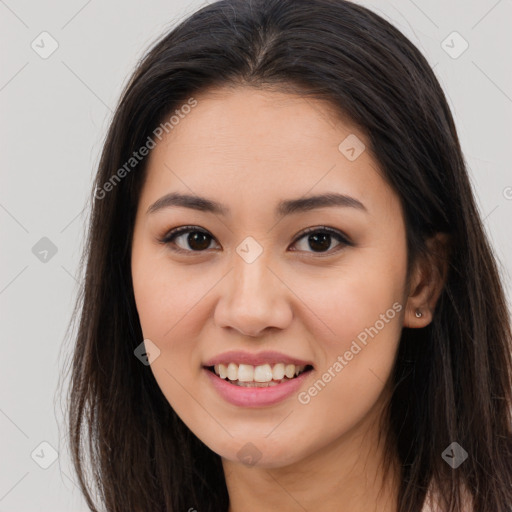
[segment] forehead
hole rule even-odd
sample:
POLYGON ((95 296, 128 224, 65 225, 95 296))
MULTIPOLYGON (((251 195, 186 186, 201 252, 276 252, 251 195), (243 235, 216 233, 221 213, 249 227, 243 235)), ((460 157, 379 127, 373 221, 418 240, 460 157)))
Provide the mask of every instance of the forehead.
POLYGON ((362 142, 365 137, 355 125, 335 114, 332 105, 325 101, 276 91, 261 90, 250 87, 212 89, 195 97, 198 104, 175 125, 161 145, 160 149, 173 143, 186 149, 200 146, 211 152, 217 150, 223 155, 230 150, 239 154, 243 152, 248 158, 256 157, 260 159, 285 156, 289 159, 298 159, 302 155, 308 155, 310 149, 330 148, 333 153, 338 151, 338 145, 347 135, 356 135, 362 142))
POLYGON ((384 180, 377 162, 370 153, 366 137, 355 125, 335 114, 334 109, 327 102, 276 91, 263 91, 248 87, 214 89, 194 96, 197 105, 180 116, 179 121, 157 144, 149 156, 145 194, 154 199, 165 193, 176 191, 221 197, 249 194, 266 203, 276 203, 281 199, 331 191, 351 195, 366 204, 370 213, 376 208, 375 201, 387 206, 396 199, 394 192, 384 180))

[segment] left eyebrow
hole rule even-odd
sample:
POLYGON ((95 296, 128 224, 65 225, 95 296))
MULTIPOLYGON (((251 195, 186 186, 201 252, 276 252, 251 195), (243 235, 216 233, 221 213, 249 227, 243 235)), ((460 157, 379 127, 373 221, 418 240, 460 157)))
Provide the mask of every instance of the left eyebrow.
MULTIPOLYGON (((366 207, 357 199, 347 195, 336 193, 328 193, 282 201, 278 205, 275 212, 276 216, 285 216, 325 207, 351 207, 366 213, 369 213, 366 207)), ((159 199, 148 208, 147 214, 153 213, 164 208, 175 207, 182 207, 216 214, 224 216, 232 214, 230 209, 226 206, 211 199, 198 196, 173 192, 164 196, 159 199)))

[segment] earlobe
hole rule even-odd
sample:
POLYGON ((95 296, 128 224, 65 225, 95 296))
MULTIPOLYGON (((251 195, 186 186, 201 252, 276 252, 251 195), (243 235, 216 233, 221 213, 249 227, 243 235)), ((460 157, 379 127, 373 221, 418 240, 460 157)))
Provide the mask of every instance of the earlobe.
POLYGON ((436 304, 447 280, 449 256, 450 254, 449 235, 445 233, 438 233, 426 241, 428 253, 427 256, 420 259, 416 262, 411 281, 404 319, 404 327, 417 328, 421 328, 426 326, 432 322, 436 304))
POLYGON ((433 318, 433 314, 431 310, 424 306, 425 307, 416 308, 408 303, 404 319, 404 327, 415 328, 422 328, 430 324, 433 318))

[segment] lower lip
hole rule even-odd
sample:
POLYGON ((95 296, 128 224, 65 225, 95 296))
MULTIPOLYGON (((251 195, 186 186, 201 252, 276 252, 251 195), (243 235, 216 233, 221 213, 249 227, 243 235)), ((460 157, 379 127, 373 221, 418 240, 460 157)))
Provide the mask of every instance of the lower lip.
POLYGON ((259 407, 272 405, 284 400, 297 391, 304 382, 309 376, 312 370, 304 372, 297 377, 274 386, 264 387, 245 387, 232 384, 221 378, 211 371, 205 368, 203 368, 215 389, 226 401, 234 405, 244 407, 259 407))

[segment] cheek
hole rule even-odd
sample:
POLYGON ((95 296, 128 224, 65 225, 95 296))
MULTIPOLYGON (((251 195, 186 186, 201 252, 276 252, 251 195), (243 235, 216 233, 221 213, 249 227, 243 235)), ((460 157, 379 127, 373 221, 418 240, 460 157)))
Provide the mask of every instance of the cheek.
MULTIPOLYGON (((390 331, 391 320, 395 320, 393 328, 394 332, 389 335, 393 339, 400 330, 400 322, 398 318, 403 307, 402 290, 405 270, 393 262, 359 257, 352 260, 347 259, 342 266, 330 272, 329 276, 324 279, 310 276, 288 275, 288 282, 293 282, 293 290, 311 312, 301 316, 307 329, 314 331, 321 347, 331 354, 349 350, 352 340, 357 339, 363 341, 371 335, 367 332, 375 326, 383 338, 388 336, 385 331, 390 331)), ((298 309, 305 307, 297 304, 298 309)))
POLYGON ((353 276, 338 284, 338 293, 329 294, 329 300, 325 300, 322 315, 336 335, 329 334, 315 340, 323 346, 322 363, 315 377, 297 397, 298 408, 294 418, 298 427, 302 425, 314 432, 322 432, 323 441, 336 439, 339 435, 350 431, 366 417, 382 405, 383 393, 392 371, 401 334, 403 306, 399 303, 400 295, 393 294, 393 284, 388 278, 379 286, 353 276))
POLYGON ((148 339, 157 346, 160 352, 158 357, 151 363, 151 369, 162 391, 172 406, 186 416, 186 411, 190 409, 190 396, 185 390, 192 391, 202 370, 202 356, 198 344, 209 314, 206 308, 208 291, 213 288, 218 279, 207 272, 199 272, 191 266, 173 264, 164 253, 142 249, 134 252, 132 258, 132 276, 135 300, 144 339, 148 339))
POLYGON ((322 334, 315 337, 315 342, 322 350, 322 359, 316 381, 299 398, 299 402, 309 409, 309 414, 321 422, 336 419, 337 425, 349 427, 350 423, 362 418, 379 398, 391 373, 401 335, 404 305, 401 291, 405 277, 405 260, 399 251, 388 257, 382 257, 383 252, 375 249, 356 259, 347 259, 343 268, 333 274, 337 277, 330 280, 328 286, 309 287, 308 304, 322 321, 318 323, 322 334))
POLYGON ((205 420, 202 409, 192 407, 190 392, 194 396, 200 396, 195 388, 197 379, 201 369, 201 355, 197 349, 197 342, 201 326, 198 316, 201 312, 201 298, 210 287, 207 276, 192 278, 192 271, 179 271, 163 256, 157 256, 141 249, 132 253, 132 277, 135 300, 144 339, 148 339, 157 346, 160 352, 157 358, 151 362, 150 368, 159 387, 169 403, 182 419, 192 426, 205 420))
POLYGON ((179 268, 171 263, 165 253, 165 248, 156 250, 152 249, 141 248, 133 250, 132 257, 132 277, 135 300, 144 337, 157 340, 165 344, 169 338, 173 338, 173 333, 188 316, 194 313, 194 307, 208 288, 208 277, 200 278, 193 272, 192 267, 179 268))
POLYGON ((336 321, 335 328, 343 331, 343 341, 358 339, 363 343, 368 340, 377 339, 382 340, 380 348, 381 354, 388 350, 392 350, 400 333, 404 307, 403 300, 403 290, 405 282, 406 264, 406 249, 401 238, 395 240, 394 244, 376 243, 374 247, 369 247, 356 259, 350 263, 338 288, 338 299, 333 292, 331 299, 331 304, 336 304, 336 311, 329 310, 330 318, 336 321), (394 247, 394 251, 388 250, 390 246, 394 247), (391 343, 393 347, 387 347, 391 343))

